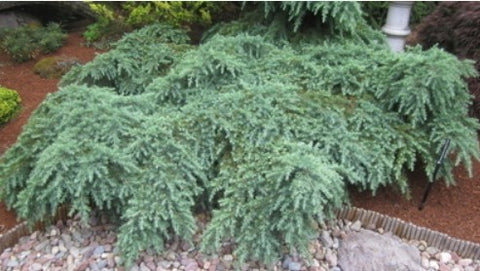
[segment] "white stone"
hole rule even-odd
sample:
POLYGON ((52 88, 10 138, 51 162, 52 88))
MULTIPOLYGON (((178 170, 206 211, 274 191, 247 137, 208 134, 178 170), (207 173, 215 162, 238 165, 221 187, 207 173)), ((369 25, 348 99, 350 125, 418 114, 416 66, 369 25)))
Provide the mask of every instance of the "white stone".
POLYGON ((424 247, 424 251, 428 246, 428 245, 425 240, 421 240, 419 245, 424 247))
POLYGON ((159 264, 161 267, 167 269, 171 267, 172 263, 173 262, 162 260, 164 261, 160 261, 159 264))
POLYGON ((13 268, 18 266, 19 264, 19 263, 16 259, 12 259, 7 262, 7 267, 11 267, 13 268))
POLYGON ((356 220, 350 227, 351 230, 355 231, 359 231, 361 228, 362 224, 360 220, 356 220))
POLYGON ((326 255, 325 254, 325 259, 331 268, 337 265, 337 261, 338 261, 336 253, 335 254, 332 250, 328 249, 326 255))
POLYGON ((41 251, 49 245, 49 240, 45 240, 35 246, 34 248, 35 250, 40 252, 41 251))
POLYGON ((439 251, 437 248, 429 246, 429 247, 426 248, 426 252, 430 254, 430 255, 434 255, 440 252, 439 251))
POLYGON ((317 249, 317 250, 314 256, 316 259, 320 260, 320 261, 324 259, 325 255, 325 253, 324 248, 321 248, 317 249))
POLYGON ((22 251, 19 256, 20 259, 22 260, 26 258, 31 252, 32 251, 28 251, 28 250, 26 251, 22 251))
POLYGON ((39 232, 40 231, 36 231, 34 232, 30 235, 30 239, 32 240, 36 240, 38 238, 39 232))
POLYGON ((333 245, 333 240, 330 235, 330 232, 328 231, 322 231, 320 238, 321 241, 323 245, 324 246, 328 248, 332 247, 333 245))
POLYGON ((434 260, 430 260, 429 265, 429 267, 435 270, 439 270, 439 266, 438 262, 434 260))
POLYGON ((166 256, 166 259, 172 261, 176 260, 176 255, 173 251, 169 251, 166 256))
POLYGON ((67 265, 68 267, 72 267, 74 262, 74 259, 72 255, 68 255, 67 258, 67 265))
POLYGON ((71 247, 70 250, 70 254, 74 256, 76 258, 78 258, 80 254, 80 252, 78 248, 76 247, 71 247))
POLYGON ((149 268, 142 262, 140 266, 140 271, 151 271, 150 268, 149 268))
POLYGON ((300 271, 301 269, 301 264, 298 262, 290 262, 288 266, 288 269, 291 271, 300 271))
POLYGON ((416 240, 411 240, 407 242, 409 243, 408 244, 418 247, 420 243, 420 241, 416 240))
POLYGON ((422 251, 420 255, 421 255, 422 259, 423 258, 429 259, 432 258, 432 255, 425 251, 422 251))
POLYGON ((422 270, 420 252, 417 248, 404 242, 399 238, 390 233, 385 234, 381 234, 368 230, 361 229, 359 232, 351 231, 342 241, 338 250, 338 266, 344 271, 373 270, 422 270))
POLYGON ((466 259, 460 259, 458 262, 459 265, 463 266, 467 266, 473 263, 473 260, 469 258, 464 258, 466 259))
POLYGON ((37 263, 33 263, 30 267, 31 268, 28 270, 34 271, 39 271, 43 269, 41 268, 43 268, 41 264, 37 263))
POLYGON ((58 246, 59 250, 62 252, 67 252, 68 251, 66 247, 65 246, 61 244, 61 245, 58 246))
POLYGON ((115 256, 114 259, 114 260, 117 265, 121 265, 123 263, 123 259, 119 256, 115 256))
POLYGON ((450 253, 446 252, 442 252, 438 254, 438 259, 440 263, 449 263, 447 262, 451 261, 452 257, 450 253))
POLYGON ((229 262, 233 261, 234 257, 233 259, 233 255, 229 254, 225 255, 224 254, 223 260, 229 262))
POLYGON ((429 259, 427 258, 423 258, 422 257, 421 262, 422 267, 427 268, 429 268, 429 259))
POLYGON ((308 248, 308 250, 310 254, 314 254, 316 252, 316 248, 314 243, 309 243, 308 248))
POLYGON ((333 241, 333 243, 332 248, 334 249, 338 249, 339 247, 339 240, 338 238, 334 238, 333 241))

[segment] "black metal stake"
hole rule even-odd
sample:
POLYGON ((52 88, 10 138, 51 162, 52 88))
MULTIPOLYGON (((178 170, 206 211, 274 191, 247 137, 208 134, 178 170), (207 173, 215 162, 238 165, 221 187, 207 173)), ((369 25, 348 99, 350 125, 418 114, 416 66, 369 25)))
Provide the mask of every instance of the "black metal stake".
POLYGON ((433 181, 428 183, 421 202, 418 208, 419 210, 423 209, 432 186, 434 181, 436 180, 436 178, 438 171, 443 163, 445 157, 450 143, 450 139, 446 139, 443 145, 440 155, 439 159, 437 160, 433 175, 433 181))

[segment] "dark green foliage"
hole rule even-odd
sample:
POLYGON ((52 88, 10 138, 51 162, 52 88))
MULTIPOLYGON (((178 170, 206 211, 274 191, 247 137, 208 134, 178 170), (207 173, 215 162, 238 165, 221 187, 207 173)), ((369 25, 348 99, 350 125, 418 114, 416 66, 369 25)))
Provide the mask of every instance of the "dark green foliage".
POLYGON ((241 32, 253 35, 260 35, 282 42, 287 39, 296 43, 302 40, 311 42, 314 39, 320 42, 329 39, 341 39, 345 38, 354 39, 371 43, 375 41, 383 43, 383 35, 369 27, 366 22, 362 17, 362 12, 360 6, 357 2, 327 2, 323 1, 315 2, 296 2, 286 1, 284 2, 260 2, 260 4, 254 4, 254 11, 247 14, 239 20, 225 24, 220 23, 210 29, 203 37, 203 41, 205 41, 215 34, 229 35, 241 32))
POLYGON ((16 91, 5 88, 4 88, 0 86, 0 125, 1 125, 7 122, 13 118, 20 107, 20 101, 21 103, 20 97, 16 91))
POLYGON ((120 22, 113 22, 103 17, 99 17, 96 22, 87 26, 83 36, 87 42, 88 46, 93 45, 101 49, 109 49, 111 45, 109 45, 120 37, 125 33, 131 31, 131 27, 128 26, 120 22))
POLYGON ((361 18, 361 12, 360 5, 354 2, 328 2, 324 1, 310 2, 293 2, 285 1, 283 2, 263 2, 265 16, 271 16, 286 17, 291 24, 293 24, 293 31, 296 32, 305 21, 304 20, 309 14, 313 14, 318 21, 328 27, 331 33, 351 33, 356 29, 357 25, 361 18))
MULTIPOLYGON (((111 52, 69 73, 62 82, 62 89, 48 97, 28 123, 17 143, 1 157, 0 172, 1 198, 32 222, 52 213, 57 206, 67 203, 86 220, 92 207, 119 217, 119 245, 129 263, 143 250, 161 251, 166 240, 176 235, 190 242, 197 229, 194 218, 196 209, 212 213, 212 219, 203 234, 202 247, 205 251, 216 251, 223 240, 231 238, 235 241, 235 255, 238 260, 254 259, 271 262, 279 258, 285 248, 305 254, 309 240, 315 236, 317 223, 328 217, 347 200, 346 185, 374 191, 383 186, 395 185, 408 194, 405 174, 419 158, 425 163, 427 175, 432 172, 439 147, 445 138, 450 138, 457 160, 447 161, 446 181, 452 183, 451 166, 462 162, 469 168, 471 159, 480 157, 476 135, 477 121, 465 116, 469 98, 463 78, 476 75, 470 61, 461 61, 437 48, 424 52, 415 47, 402 54, 394 54, 378 39, 368 42, 360 37, 365 33, 380 37, 378 33, 366 27, 362 34, 327 37, 306 31, 282 40, 277 37, 232 32, 235 27, 247 25, 243 20, 217 28, 218 33, 229 30, 232 35, 211 35, 197 49, 186 46, 179 33, 170 35, 172 29, 157 25, 125 36, 111 52), (158 51, 158 59, 150 61, 144 46, 158 51), (128 49, 142 54, 129 55, 128 49), (157 66, 153 62, 169 63, 157 66)), ((275 28, 271 22, 260 22, 248 32, 263 34, 275 28)), ((292 4, 284 6, 286 13, 296 10, 292 4)))
POLYGON ((381 27, 385 25, 389 7, 390 3, 389 1, 360 1, 361 8, 364 13, 364 16, 369 25, 370 25, 376 29, 381 29, 381 27))
POLYGON ((0 47, 4 50, 17 62, 25 62, 35 57, 41 53, 46 54, 55 51, 61 47, 67 36, 61 29, 60 25, 54 23, 50 23, 46 27, 26 26, 15 29, 6 29, 2 31, 2 38, 0 38, 0 47))
MULTIPOLYGON (((377 29, 379 29, 385 25, 389 6, 391 2, 387 1, 361 1, 360 4, 365 16, 365 18, 369 25, 377 29)), ((409 23, 412 28, 416 25, 420 23, 423 18, 433 12, 438 3, 437 1, 415 1, 411 9, 409 23)))
POLYGON ((435 9, 440 3, 439 1, 415 1, 411 11, 410 19, 410 23, 413 27, 414 26, 418 25, 423 19, 425 17, 432 13, 435 9))
POLYGON ((121 13, 121 2, 107 2, 99 3, 91 2, 89 5, 92 11, 97 14, 97 21, 92 24, 87 26, 87 30, 85 31, 83 35, 85 39, 88 43, 92 43, 101 39, 108 39, 117 38, 122 35, 122 33, 130 31, 131 29, 124 21, 124 17, 121 13))

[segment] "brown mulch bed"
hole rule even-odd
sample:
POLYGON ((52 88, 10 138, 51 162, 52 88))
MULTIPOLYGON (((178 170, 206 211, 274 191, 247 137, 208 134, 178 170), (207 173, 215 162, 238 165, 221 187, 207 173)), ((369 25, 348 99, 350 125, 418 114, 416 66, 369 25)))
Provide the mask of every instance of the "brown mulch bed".
MULTIPOLYGON (((480 243, 480 182, 480 164, 477 160, 474 164, 474 177, 469 179, 462 168, 456 168, 455 173, 457 186, 446 187, 442 182, 435 183, 425 208, 422 212, 418 210, 418 204, 422 196, 427 183, 426 178, 420 169, 411 174, 410 181, 412 190, 411 200, 407 200, 392 188, 385 188, 378 191, 375 197, 368 192, 351 192, 352 201, 354 206, 372 210, 391 216, 400 218, 406 221, 435 230, 440 231, 455 237, 480 243)), ((0 85, 17 90, 22 98, 22 110, 19 116, 0 128, 0 156, 14 142, 33 111, 48 94, 57 90, 58 79, 44 79, 33 73, 32 68, 38 59, 20 64, 13 63, 5 53, 0 53, 0 85)), ((82 63, 88 62, 95 57, 96 50, 82 45, 84 43, 80 32, 69 33, 68 41, 64 47, 49 56, 63 56, 79 58, 82 63)), ((0 233, 18 224, 15 214, 6 210, 4 204, 0 202, 0 225, 0 233)))
MULTIPOLYGON (((37 75, 32 70, 36 62, 44 56, 40 56, 33 60, 20 64, 13 62, 7 54, 0 52, 0 85, 4 87, 18 91, 22 101, 22 108, 20 113, 17 117, 6 124, 0 127, 0 155, 4 153, 8 147, 14 143, 21 132, 24 125, 32 113, 45 98, 47 94, 56 91, 59 80, 55 79, 44 79, 37 75)), ((95 57, 96 50, 82 45, 84 41, 81 35, 81 31, 70 33, 68 39, 63 47, 56 52, 45 56, 62 56, 74 57, 80 60, 81 63, 85 63, 91 60, 95 57)), ((0 201, 0 234, 18 224, 19 224, 14 213, 6 210, 4 203, 0 201)))

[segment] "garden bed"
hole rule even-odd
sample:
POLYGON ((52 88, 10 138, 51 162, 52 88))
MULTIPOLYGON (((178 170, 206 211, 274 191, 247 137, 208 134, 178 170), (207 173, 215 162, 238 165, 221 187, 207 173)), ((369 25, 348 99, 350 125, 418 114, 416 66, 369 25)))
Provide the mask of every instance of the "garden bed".
MULTIPOLYGON (((480 216, 478 199, 479 184, 466 177, 462 169, 456 169, 455 176, 457 186, 448 188, 442 183, 435 184, 424 211, 418 211, 417 206, 426 183, 424 176, 412 175, 411 181, 412 193, 412 201, 404 200, 401 194, 389 189, 380 189, 376 198, 366 193, 352 193, 354 205, 363 207, 403 219, 416 224, 446 233, 453 236, 472 241, 479 242, 480 238, 480 229, 474 226, 480 224, 480 216)), ((58 80, 52 79, 43 79, 33 73, 32 68, 36 61, 32 61, 22 64, 12 64, 5 55, 0 55, 1 68, 0 73, 0 84, 11 89, 18 90, 22 98, 22 111, 19 117, 0 128, 1 139, 0 146, 0 154, 4 152, 16 139, 31 113, 45 97, 48 93, 56 91, 58 80)), ((67 45, 56 53, 49 56, 57 55, 75 57, 85 62, 93 58, 95 54, 95 49, 83 47, 80 33, 71 33, 67 45)), ((474 175, 473 180, 478 180, 480 174, 479 165, 477 161, 474 165, 474 175)), ((5 230, 17 223, 7 224, 7 220, 2 217, 1 223, 6 225, 5 230)), ((7 219, 14 219, 10 212, 7 219)))

